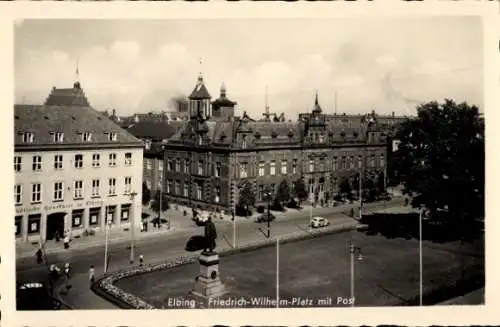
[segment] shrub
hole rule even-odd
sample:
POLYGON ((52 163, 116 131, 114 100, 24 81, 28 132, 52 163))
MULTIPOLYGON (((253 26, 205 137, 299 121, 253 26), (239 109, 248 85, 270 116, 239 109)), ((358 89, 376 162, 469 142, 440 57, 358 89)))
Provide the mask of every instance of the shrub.
POLYGON ((300 207, 297 202, 293 199, 289 201, 287 205, 288 208, 297 209, 301 208, 300 207))
POLYGON ((252 214, 252 212, 249 208, 247 212, 246 208, 243 206, 241 206, 237 205, 235 209, 235 215, 238 216, 251 216, 252 214))
POLYGON ((263 205, 258 205, 256 210, 257 210, 258 213, 264 213, 266 209, 267 208, 263 205))
POLYGON ((271 206, 271 208, 270 209, 274 211, 285 211, 285 209, 283 205, 279 202, 275 201, 271 206))

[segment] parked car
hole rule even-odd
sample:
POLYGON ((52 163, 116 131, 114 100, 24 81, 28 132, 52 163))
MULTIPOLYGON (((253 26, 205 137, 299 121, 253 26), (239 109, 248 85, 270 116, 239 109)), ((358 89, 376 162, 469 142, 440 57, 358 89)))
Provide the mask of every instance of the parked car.
POLYGON ((268 216, 268 213, 264 213, 260 215, 255 219, 255 222, 259 223, 262 222, 267 222, 268 220, 273 221, 277 218, 271 213, 268 216))
POLYGON ((190 237, 185 246, 185 250, 191 252, 199 251, 204 250, 205 246, 205 237, 202 235, 197 235, 190 237))
POLYGON ((325 218, 321 217, 315 217, 311 219, 310 225, 311 227, 316 228, 324 227, 329 225, 329 221, 325 218))
POLYGON ((43 283, 37 282, 32 282, 23 284, 17 286, 16 297, 16 306, 17 310, 55 310, 60 309, 61 303, 57 300, 51 297, 46 287, 43 283))

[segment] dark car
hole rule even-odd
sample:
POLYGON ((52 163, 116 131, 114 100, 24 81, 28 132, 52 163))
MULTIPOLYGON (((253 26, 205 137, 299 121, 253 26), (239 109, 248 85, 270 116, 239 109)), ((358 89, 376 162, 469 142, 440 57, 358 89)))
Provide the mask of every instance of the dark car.
POLYGON ((269 219, 269 221, 273 221, 277 218, 272 214, 264 213, 260 215, 255 219, 255 222, 259 222, 257 223, 263 222, 267 222, 269 219))
POLYGON ((29 283, 18 285, 16 293, 16 304, 17 310, 56 310, 61 309, 61 303, 50 295, 45 285, 37 282, 38 283, 29 283))
POLYGON ((201 235, 197 235, 190 237, 185 246, 185 250, 190 252, 194 252, 204 250, 205 248, 205 237, 201 235))

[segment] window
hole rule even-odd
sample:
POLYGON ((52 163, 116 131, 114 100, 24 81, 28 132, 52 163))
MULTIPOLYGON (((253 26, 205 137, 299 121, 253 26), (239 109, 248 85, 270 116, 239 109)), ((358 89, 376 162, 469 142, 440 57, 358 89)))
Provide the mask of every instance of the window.
POLYGON ((16 216, 15 219, 15 228, 16 226, 15 236, 20 236, 22 231, 22 222, 23 216, 16 216))
POLYGON ((151 159, 148 159, 144 158, 143 163, 145 169, 147 170, 151 170, 152 168, 152 166, 151 159))
POLYGON ((95 208, 90 208, 89 213, 89 225, 93 226, 94 225, 98 225, 99 221, 100 211, 101 213, 101 208, 99 207, 95 208))
POLYGON ((320 171, 325 171, 325 162, 324 158, 320 158, 320 171))
POLYGON ((109 166, 113 167, 116 166, 116 157, 117 157, 116 153, 113 153, 109 154, 109 166))
POLYGON ((158 163, 158 169, 159 171, 163 171, 164 169, 164 162, 161 160, 159 160, 158 163))
POLYGON ((312 159, 310 160, 309 161, 309 172, 314 172, 314 165, 315 167, 314 163, 314 160, 312 159))
POLYGON ((121 221, 128 221, 129 219, 129 214, 131 205, 129 204, 125 204, 127 205, 122 205, 121 210, 121 221))
POLYGON ((64 133, 60 132, 53 132, 51 133, 53 140, 53 142, 56 143, 62 143, 64 140, 64 133))
POLYGON ((341 159, 341 169, 345 169, 346 167, 346 158, 344 155, 341 159))
POLYGON ((189 195, 189 184, 186 182, 184 182, 183 185, 183 195, 184 197, 188 197, 189 195))
POLYGON ((271 161, 270 166, 270 175, 272 176, 276 175, 276 163, 275 161, 271 161))
POLYGON ((33 156, 33 162, 32 167, 33 171, 40 171, 42 167, 42 157, 38 155, 34 155, 36 156, 33 156))
POLYGON ((324 137, 323 133, 319 133, 318 135, 319 137, 319 143, 324 143, 324 137))
POLYGON ((190 172, 190 168, 189 170, 190 163, 189 159, 185 159, 184 168, 184 172, 185 174, 189 174, 190 172))
POLYGON ((167 162, 167 167, 168 171, 174 171, 174 168, 173 163, 171 159, 168 159, 167 162))
POLYGON ((203 145, 203 138, 200 134, 198 137, 198 145, 203 145))
POLYGON ((355 158, 354 156, 350 156, 349 159, 349 168, 351 169, 355 168, 355 158))
POLYGON ((370 160, 370 167, 375 167, 376 163, 375 159, 375 155, 371 155, 370 160))
POLYGON ((15 204, 17 205, 22 203, 22 185, 18 184, 14 186, 14 196, 15 204))
POLYGON ((84 197, 83 190, 83 181, 81 180, 79 180, 74 182, 74 198, 77 199, 81 199, 84 197))
POLYGON ((177 172, 181 172, 181 161, 178 157, 176 160, 176 164, 175 171, 177 172))
POLYGON ((100 180, 98 179, 93 179, 92 182, 92 197, 96 197, 100 196, 100 180))
POLYGON ((201 200, 202 198, 202 187, 200 183, 196 183, 196 199, 201 200))
POLYGON ((262 177, 265 175, 265 162, 259 162, 259 176, 262 177))
POLYGON ((293 159, 292 162, 292 174, 297 174, 297 159, 293 159))
POLYGON ((384 167, 385 165, 385 157, 382 153, 382 155, 380 155, 380 167, 384 167))
POLYGON ((34 134, 30 132, 25 132, 20 134, 22 134, 22 142, 25 143, 33 143, 34 139, 34 134))
POLYGON ((63 182, 56 182, 54 183, 54 187, 53 200, 55 201, 59 201, 63 200, 63 182))
POLYGON ((109 132, 108 135, 108 140, 111 141, 117 141, 117 133, 113 132, 109 132))
POLYGON ((14 159, 14 168, 15 172, 17 172, 21 171, 22 165, 22 157, 20 156, 15 156, 14 159))
POLYGON ((84 212, 84 209, 79 209, 75 210, 72 210, 72 226, 73 228, 77 228, 81 226, 84 212))
POLYGON ((180 182, 181 181, 177 180, 175 182, 175 194, 180 195, 180 182))
POLYGON ((31 234, 38 233, 40 229, 40 226, 41 214, 36 214, 34 215, 29 215, 28 218, 28 233, 31 234))
POLYGON ((248 177, 248 164, 246 163, 240 163, 240 178, 244 178, 248 177))
POLYGON ((76 154, 75 156, 75 160, 74 164, 75 168, 83 168, 83 155, 81 154, 76 154))
POLYGON ((61 155, 55 155, 54 158, 54 169, 59 170, 63 168, 63 156, 61 155))
POLYGON ((125 153, 125 163, 124 161, 125 166, 131 166, 132 164, 132 153, 125 153))
POLYGON ((242 147, 244 150, 247 146, 247 142, 246 137, 248 136, 244 135, 242 137, 242 147))
POLYGON ((362 156, 358 156, 357 159, 357 166, 360 170, 362 167, 362 156))
POLYGON ((173 181, 169 180, 167 182, 167 188, 166 192, 169 193, 171 193, 172 189, 172 182, 173 181))
POLYGON ((333 157, 332 164, 332 170, 334 171, 338 169, 338 162, 337 157, 333 157))
POLYGON ((258 185, 258 200, 261 201, 264 199, 264 185, 258 185))
POLYGON ((152 184, 150 180, 146 180, 145 183, 146 181, 146 185, 149 191, 150 189, 151 191, 151 186, 152 184))
POLYGON ((221 175, 221 164, 220 162, 216 162, 215 169, 215 177, 220 177, 221 175))
POLYGON ((130 194, 131 192, 131 179, 133 178, 129 177, 125 177, 125 187, 124 194, 130 194))
POLYGON ((221 188, 217 186, 217 187, 214 188, 214 201, 215 203, 219 203, 220 199, 221 192, 221 188))
POLYGON ((203 162, 204 161, 200 160, 198 161, 198 165, 197 169, 198 175, 203 175, 203 162))
POLYGON ((88 132, 82 132, 84 133, 80 133, 80 137, 82 142, 90 142, 92 139, 92 133, 88 132))
POLYGON ((116 195, 116 178, 109 178, 108 183, 109 188, 108 191, 108 195, 112 196, 115 195, 116 195))
POLYGON ((93 154, 92 157, 92 167, 100 167, 100 154, 93 154))
POLYGON ((41 202, 41 191, 42 187, 40 183, 34 183, 36 184, 32 184, 32 192, 31 201, 32 203, 36 203, 41 202))
POLYGON ((286 175, 287 173, 287 161, 285 160, 283 161, 281 161, 281 174, 286 175))

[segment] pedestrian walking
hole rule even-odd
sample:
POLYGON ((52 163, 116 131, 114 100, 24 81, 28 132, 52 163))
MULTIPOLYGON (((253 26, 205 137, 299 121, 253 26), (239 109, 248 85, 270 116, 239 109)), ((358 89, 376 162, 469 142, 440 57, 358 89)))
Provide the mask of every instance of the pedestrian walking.
POLYGON ((143 254, 140 254, 139 257, 139 265, 142 266, 143 266, 144 259, 143 254))
POLYGON ((66 284, 66 290, 67 288, 68 292, 71 287, 70 281, 72 272, 71 269, 71 267, 68 261, 64 265, 64 272, 66 284))
POLYGON ((95 279, 95 269, 93 265, 91 265, 89 269, 89 280, 91 284, 94 283, 95 279))
POLYGON ((64 247, 65 249, 69 249, 69 233, 66 233, 64 236, 64 247))

